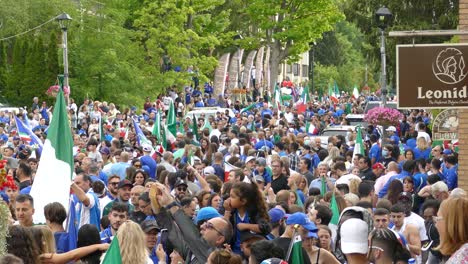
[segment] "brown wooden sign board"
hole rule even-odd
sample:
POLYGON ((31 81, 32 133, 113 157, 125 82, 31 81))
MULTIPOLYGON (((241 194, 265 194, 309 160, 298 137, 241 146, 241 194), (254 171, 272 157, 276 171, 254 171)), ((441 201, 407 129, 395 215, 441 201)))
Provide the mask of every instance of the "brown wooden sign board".
POLYGON ((430 44, 426 45, 397 45, 397 85, 398 108, 408 109, 423 108, 443 109, 448 108, 468 108, 468 44, 430 44))

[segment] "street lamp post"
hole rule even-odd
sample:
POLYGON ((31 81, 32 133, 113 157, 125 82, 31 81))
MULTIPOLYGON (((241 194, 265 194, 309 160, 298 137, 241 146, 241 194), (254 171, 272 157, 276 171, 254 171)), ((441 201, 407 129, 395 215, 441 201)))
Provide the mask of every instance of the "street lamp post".
POLYGON ((67 30, 72 19, 67 13, 63 13, 56 18, 56 19, 59 23, 60 26, 62 30, 63 59, 64 71, 64 83, 63 87, 68 87, 69 91, 69 95, 71 92, 68 77, 69 77, 68 68, 68 56, 67 35, 67 30))
POLYGON ((380 49, 381 57, 381 84, 382 102, 384 107, 386 106, 387 96, 388 91, 387 90, 387 82, 386 65, 385 42, 385 30, 392 20, 393 16, 389 9, 384 6, 379 8, 375 14, 375 18, 381 34, 381 45, 380 49))

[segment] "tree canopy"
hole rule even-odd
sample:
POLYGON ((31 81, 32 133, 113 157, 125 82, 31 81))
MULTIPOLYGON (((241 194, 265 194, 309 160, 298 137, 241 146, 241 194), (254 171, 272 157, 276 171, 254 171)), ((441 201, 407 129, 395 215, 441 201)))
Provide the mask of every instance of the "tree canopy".
MULTIPOLYGON (((303 52, 313 49, 315 57, 315 88, 323 90, 336 81, 341 90, 350 90, 355 86, 362 87, 367 82, 375 90, 378 86, 380 72, 379 33, 374 23, 374 13, 383 3, 391 10, 395 19, 389 30, 436 29, 455 29, 458 21, 458 0, 436 0, 429 2, 423 0, 399 1, 318 0, 314 1, 282 0, 131 0, 70 1, 46 0, 20 1, 4 0, 0 12, 0 94, 13 104, 19 106, 30 105, 33 96, 38 96, 43 100, 53 101, 44 94, 47 88, 56 82, 57 75, 63 71, 62 44, 62 33, 54 17, 65 11, 74 19, 68 29, 71 97, 80 102, 85 98, 105 100, 125 106, 141 104, 145 96, 155 97, 173 87, 180 91, 185 86, 193 84, 192 78, 196 75, 202 85, 204 81, 212 80, 220 56, 227 52, 234 52, 239 46, 248 51, 264 46, 270 48, 269 74, 271 87, 275 85, 280 62, 295 62, 303 52), (242 39, 233 36, 242 35, 242 39)), ((395 44, 408 43, 412 39, 397 39, 387 38, 388 73, 390 86, 394 86, 395 58, 395 44)), ((446 37, 415 38, 416 43, 439 43, 450 39, 446 37)))

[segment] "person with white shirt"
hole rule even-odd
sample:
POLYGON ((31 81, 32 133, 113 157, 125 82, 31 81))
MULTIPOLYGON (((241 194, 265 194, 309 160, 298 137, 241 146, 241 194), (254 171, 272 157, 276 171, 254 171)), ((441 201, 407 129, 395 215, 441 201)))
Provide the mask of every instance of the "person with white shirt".
POLYGON ((429 146, 432 142, 430 135, 426 132, 426 125, 422 122, 420 122, 416 124, 416 128, 415 129, 418 133, 417 138, 424 137, 429 146))
POLYGON ((83 174, 79 174, 74 178, 74 182, 70 185, 74 193, 74 200, 76 201, 76 205, 78 224, 77 229, 86 224, 94 224, 100 230, 100 216, 101 216, 99 204, 99 200, 92 190, 91 185, 91 180, 89 176, 83 174))

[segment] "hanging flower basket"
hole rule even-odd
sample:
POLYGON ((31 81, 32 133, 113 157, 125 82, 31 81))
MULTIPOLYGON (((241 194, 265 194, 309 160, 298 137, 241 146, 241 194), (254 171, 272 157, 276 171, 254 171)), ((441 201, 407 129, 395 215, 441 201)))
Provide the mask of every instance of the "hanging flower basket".
POLYGON ((370 124, 375 125, 388 126, 392 125, 395 126, 399 124, 399 122, 403 117, 403 115, 397 110, 392 108, 380 107, 376 107, 370 110, 369 110, 367 114, 365 115, 364 120, 370 124))
MULTIPOLYGON (((46 92, 47 95, 51 97, 56 97, 60 89, 60 86, 56 84, 54 85, 49 87, 47 91, 46 92)), ((65 86, 64 89, 64 94, 65 96, 69 95, 70 91, 70 88, 67 86, 65 86)))

